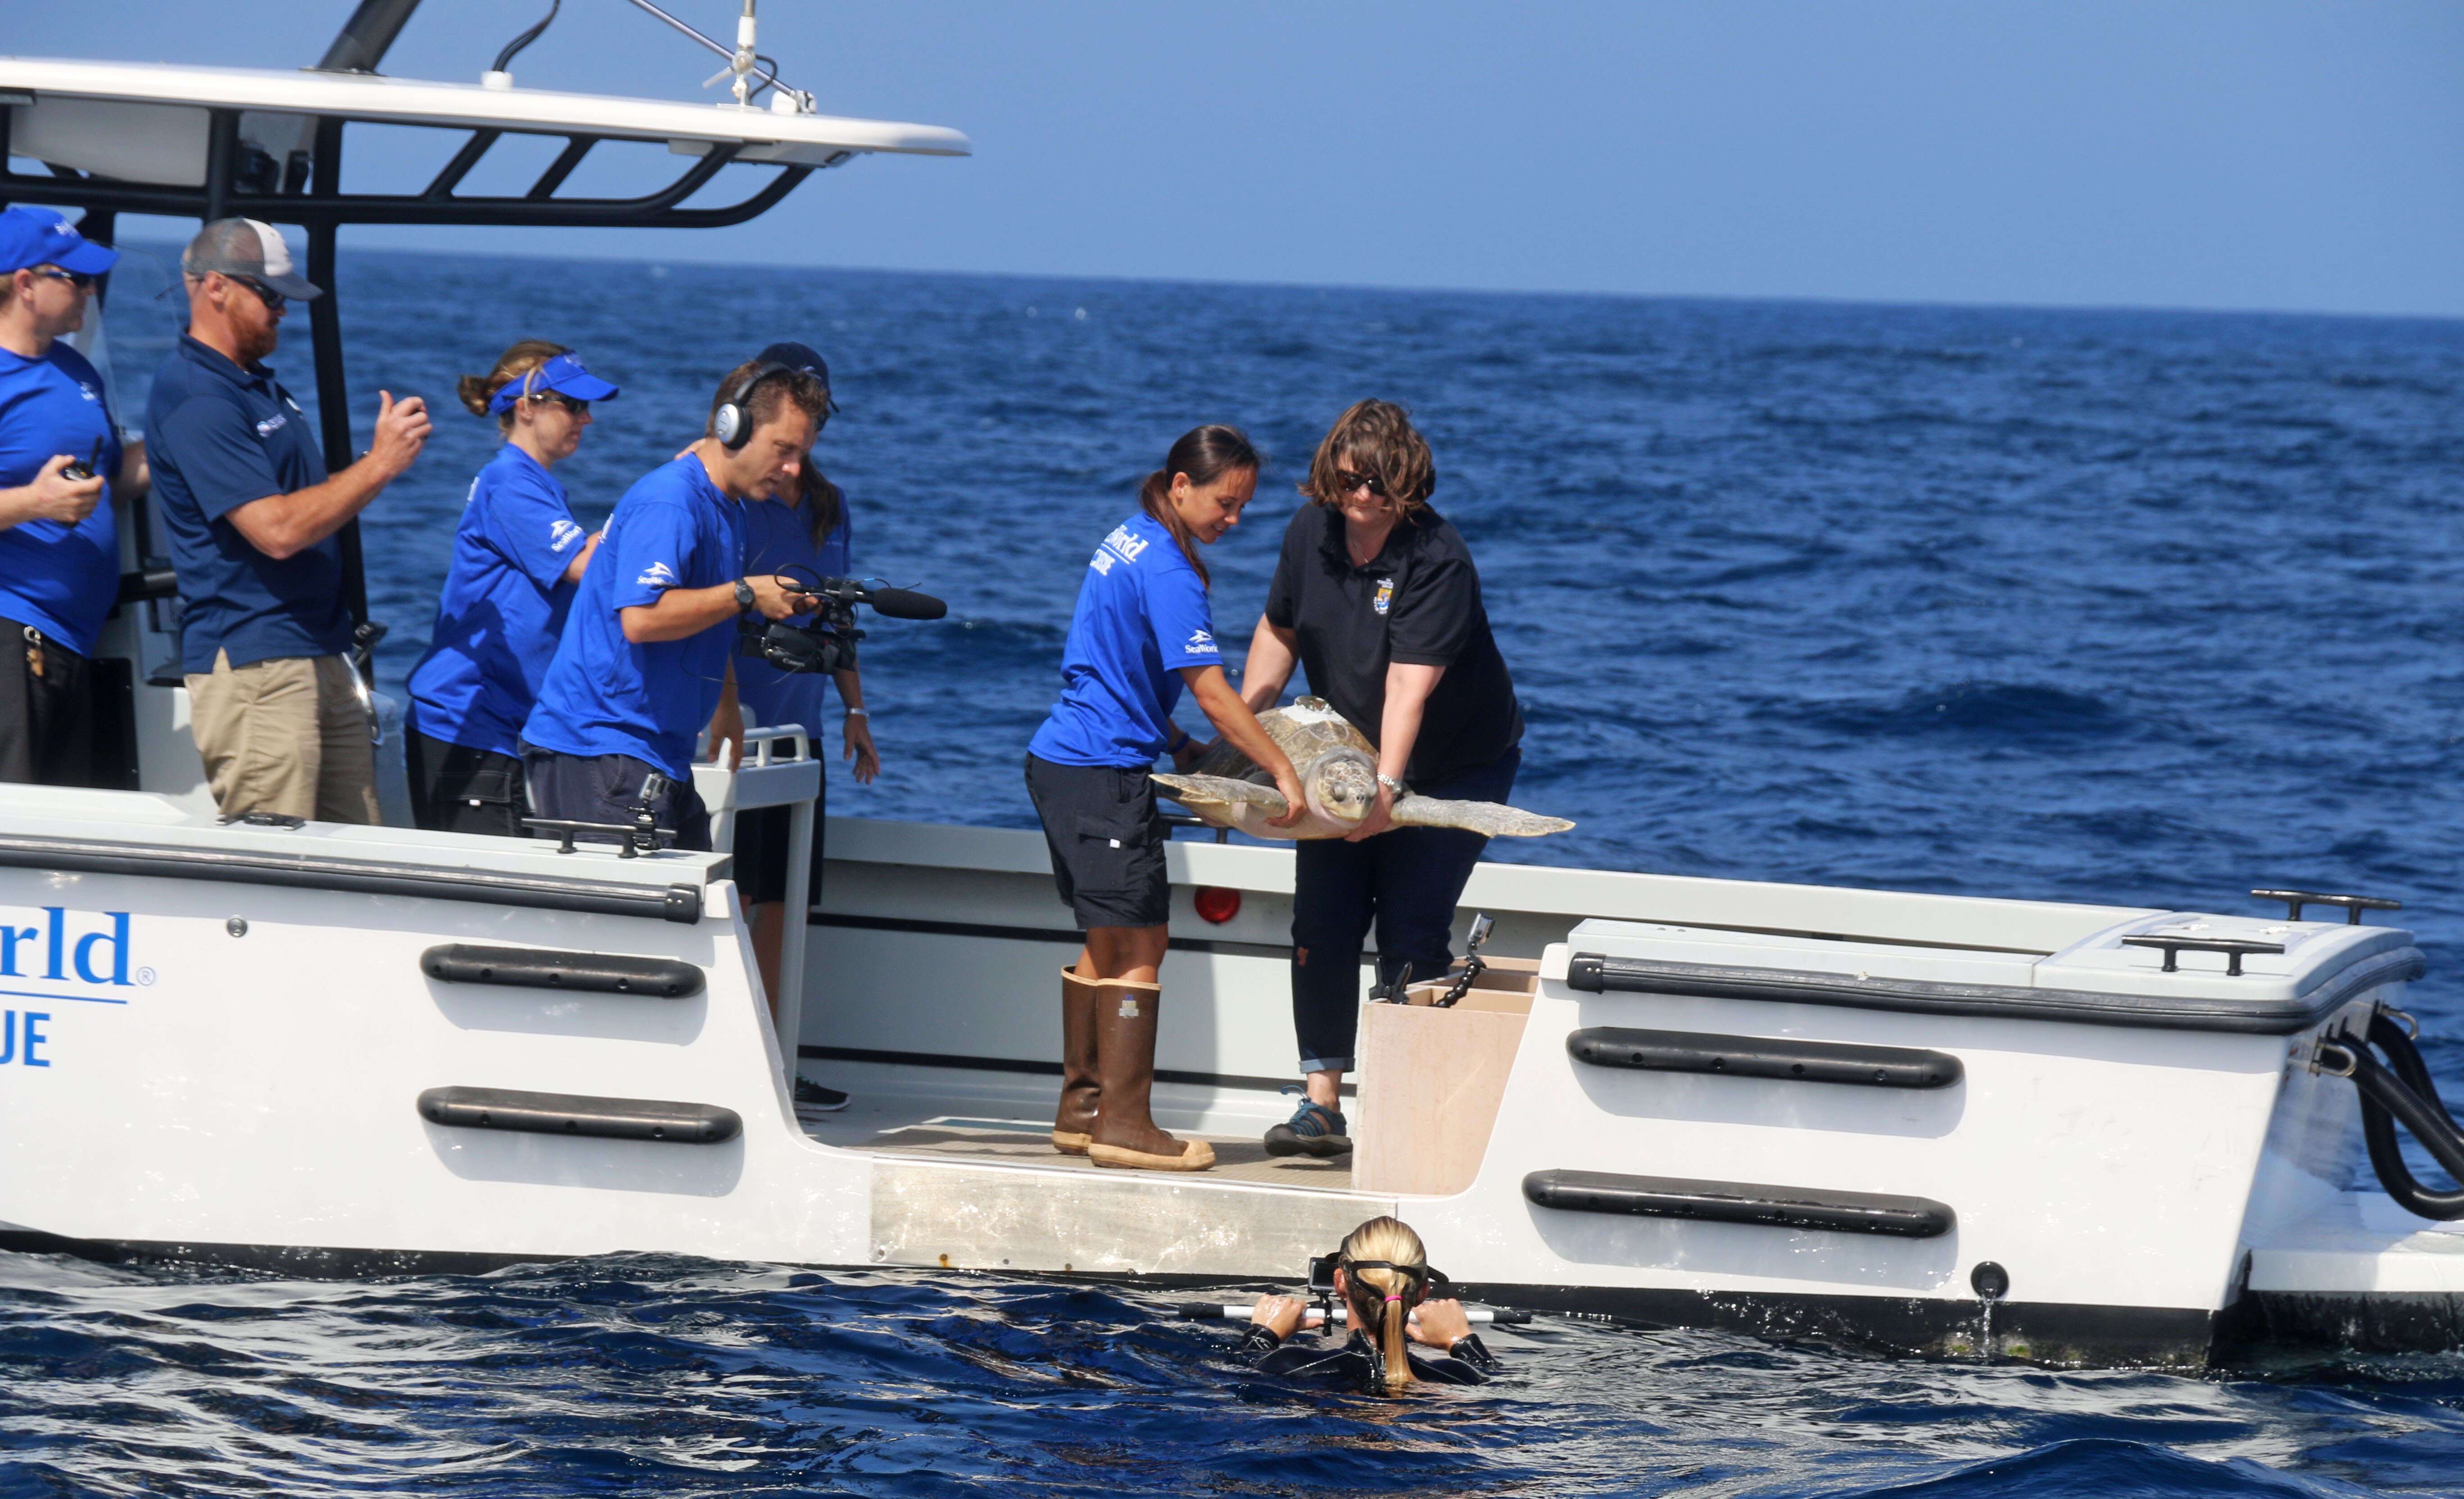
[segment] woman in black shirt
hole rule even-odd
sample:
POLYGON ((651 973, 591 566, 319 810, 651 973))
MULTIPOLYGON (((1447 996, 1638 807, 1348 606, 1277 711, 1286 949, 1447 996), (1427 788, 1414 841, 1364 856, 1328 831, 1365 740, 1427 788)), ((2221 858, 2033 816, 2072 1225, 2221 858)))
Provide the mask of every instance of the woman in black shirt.
POLYGON ((1349 1335, 1342 1345, 1287 1341, 1298 1329, 1308 1307, 1299 1299, 1261 1296, 1239 1350, 1255 1357, 1262 1371, 1289 1378, 1331 1378, 1366 1391, 1393 1393, 1412 1383, 1480 1384, 1496 1366, 1457 1301, 1426 1299, 1435 1274, 1427 1266, 1425 1250, 1416 1232, 1394 1217, 1380 1217, 1360 1224, 1341 1245, 1333 1283, 1350 1312, 1349 1335), (1415 1355, 1406 1341, 1437 1351, 1433 1356, 1415 1355))
POLYGON ((1339 1101, 1342 1074, 1353 1069, 1363 938, 1375 924, 1381 981, 1440 978, 1452 966, 1451 930, 1458 900, 1487 839, 1463 829, 1390 827, 1392 799, 1408 785, 1419 796, 1507 803, 1519 764, 1523 725, 1510 678, 1488 626, 1475 566, 1461 535, 1426 503, 1437 480, 1430 450, 1401 407, 1368 399, 1345 411, 1319 445, 1302 491, 1313 500, 1293 518, 1245 666, 1243 697, 1254 713, 1274 707, 1297 662, 1310 686, 1378 747, 1379 798, 1349 838, 1303 841, 1296 849, 1291 1000, 1307 1096, 1291 1120, 1266 1133, 1270 1154, 1331 1157, 1352 1149, 1339 1101))

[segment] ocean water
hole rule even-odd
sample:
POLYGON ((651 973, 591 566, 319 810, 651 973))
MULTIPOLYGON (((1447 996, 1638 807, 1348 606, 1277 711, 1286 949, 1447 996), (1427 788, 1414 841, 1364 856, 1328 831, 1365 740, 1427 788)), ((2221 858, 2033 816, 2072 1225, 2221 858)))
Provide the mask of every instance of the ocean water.
MULTIPOLYGON (((886 771, 872 788, 836 778, 834 813, 1031 827, 1018 758, 1046 705, 1083 560, 1177 434, 1200 420, 1244 425, 1274 459, 1247 520, 1209 553, 1220 635, 1246 640, 1309 452, 1337 410, 1370 393, 1412 406, 1439 458, 1438 505, 1466 535, 1530 726, 1517 803, 1579 822, 1567 836, 1491 848, 1500 859, 1737 877, 2253 913, 2252 886, 2287 884, 2398 897, 2432 965, 2413 998, 2449 1096, 2464 1095, 2458 771, 2464 769, 2464 323, 2269 316, 1516 297, 550 262, 373 254, 345 254, 340 287, 360 427, 381 387, 438 400, 517 336, 559 338, 625 387, 564 474, 586 519, 696 434, 717 372, 774 338, 803 338, 831 357, 841 405, 821 454, 854 502, 862 569, 950 599, 948 622, 879 625, 865 672, 886 771)), ((2464 1493, 2464 1356, 2299 1357, 2204 1376, 1907 1363, 1736 1335, 1546 1323, 1517 1340, 1502 1381, 1395 1402, 1261 1384, 1222 1358, 1222 1332, 1164 1321, 1120 1291, 993 1278, 844 1276, 647 1258, 341 1286, 0 1256, 0 1492, 1536 1492, 1782 1494, 2464 1493)), ((365 522, 385 686, 396 688, 425 642, 451 524, 494 428, 458 412, 365 522)), ((133 256, 113 294, 120 399, 134 402, 173 330, 158 266, 133 256)), ((308 386, 305 328, 275 361, 308 386)))

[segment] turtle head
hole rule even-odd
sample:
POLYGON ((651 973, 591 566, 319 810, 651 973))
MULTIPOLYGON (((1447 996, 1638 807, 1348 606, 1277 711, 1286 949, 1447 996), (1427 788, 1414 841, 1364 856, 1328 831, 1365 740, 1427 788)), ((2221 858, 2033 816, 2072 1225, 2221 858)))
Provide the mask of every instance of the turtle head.
POLYGON ((1375 770, 1364 756, 1333 754, 1314 767, 1306 786, 1314 810, 1330 821, 1350 825, 1361 822, 1376 798, 1375 770))

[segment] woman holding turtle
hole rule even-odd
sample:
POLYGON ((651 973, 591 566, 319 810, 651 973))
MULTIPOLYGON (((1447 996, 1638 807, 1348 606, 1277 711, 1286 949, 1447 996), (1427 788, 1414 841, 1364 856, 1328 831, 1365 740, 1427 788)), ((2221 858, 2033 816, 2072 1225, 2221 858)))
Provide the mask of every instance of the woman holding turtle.
POLYGON ((1302 490, 1312 501, 1294 515, 1248 655, 1242 697, 1253 713, 1273 707, 1298 663, 1311 688, 1377 746, 1376 801, 1347 838, 1301 842, 1296 849, 1291 993, 1306 1096, 1291 1120, 1266 1132, 1269 1154, 1331 1157, 1352 1149, 1339 1101, 1342 1074, 1353 1069, 1363 938, 1375 924, 1381 982, 1438 978, 1450 969, 1453 914, 1487 837, 1463 828, 1391 826, 1392 801, 1400 794, 1504 804, 1519 767, 1523 725, 1511 681, 1485 617, 1477 571, 1461 534, 1426 503, 1437 480, 1430 450, 1403 408, 1373 398, 1345 410, 1320 444, 1302 490))
POLYGON ((1233 427, 1209 425, 1184 434, 1141 486, 1139 510, 1112 529, 1089 559, 1064 651, 1062 694, 1029 745, 1024 776, 1047 839, 1058 893, 1087 935, 1074 967, 1063 970, 1064 1083, 1051 1138, 1055 1148, 1110 1167, 1193 1172, 1212 1166, 1215 1153, 1204 1141, 1183 1141, 1155 1127, 1150 1113, 1159 999, 1158 969, 1166 951, 1170 898, 1160 821, 1149 774, 1157 756, 1190 747, 1170 716, 1185 686, 1221 734, 1271 775, 1292 809, 1276 826, 1295 824, 1309 809, 1289 761, 1229 685, 1214 637, 1200 545, 1211 545, 1235 524, 1255 490, 1262 460, 1245 436, 1233 427))

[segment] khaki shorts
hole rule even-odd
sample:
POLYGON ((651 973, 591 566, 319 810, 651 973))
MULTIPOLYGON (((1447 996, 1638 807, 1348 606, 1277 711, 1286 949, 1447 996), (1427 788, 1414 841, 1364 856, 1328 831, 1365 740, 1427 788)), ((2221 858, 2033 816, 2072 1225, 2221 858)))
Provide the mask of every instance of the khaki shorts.
POLYGON ((318 821, 369 825, 380 823, 369 719, 348 661, 341 655, 267 659, 233 669, 225 651, 217 651, 212 672, 187 675, 193 733, 212 796, 226 818, 263 812, 318 821))

